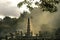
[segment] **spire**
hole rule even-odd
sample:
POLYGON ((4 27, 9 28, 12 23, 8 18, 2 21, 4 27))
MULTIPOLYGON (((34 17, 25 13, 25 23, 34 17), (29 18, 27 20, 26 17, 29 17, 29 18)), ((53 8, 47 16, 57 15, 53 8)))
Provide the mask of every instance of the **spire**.
POLYGON ((28 21, 27 30, 27 36, 30 36, 30 17, 28 17, 28 21))

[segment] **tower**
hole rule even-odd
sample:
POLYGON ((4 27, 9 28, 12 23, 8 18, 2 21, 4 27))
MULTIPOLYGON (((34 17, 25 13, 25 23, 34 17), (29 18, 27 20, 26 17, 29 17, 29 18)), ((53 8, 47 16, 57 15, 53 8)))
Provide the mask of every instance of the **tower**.
POLYGON ((30 16, 28 19, 27 30, 27 36, 30 36, 31 35, 30 28, 30 16))

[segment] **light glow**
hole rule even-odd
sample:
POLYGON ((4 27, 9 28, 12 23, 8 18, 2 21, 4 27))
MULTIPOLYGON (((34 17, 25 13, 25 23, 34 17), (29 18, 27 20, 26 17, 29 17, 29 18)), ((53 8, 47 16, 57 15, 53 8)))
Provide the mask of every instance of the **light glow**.
MULTIPOLYGON (((23 2, 25 0, 0 0, 0 3, 3 4, 7 3, 8 5, 7 6, 13 7, 17 7, 17 5, 19 2, 23 2)), ((20 13, 23 13, 24 11, 30 13, 31 13, 29 10, 29 8, 27 8, 27 4, 24 4, 20 7, 22 8, 17 9, 20 10, 20 13)), ((32 8, 37 7, 39 6, 35 5, 35 2, 40 2, 40 0, 33 0, 35 1, 31 0, 26 0, 33 3, 31 4, 33 5, 30 5, 32 8)), ((4 16, 0 16, 0 18, 4 18, 4 16)), ((13 16, 12 15, 12 17, 13 17, 13 16)))
POLYGON ((27 8, 27 5, 29 4, 23 4, 20 9, 20 11, 21 13, 26 12, 30 13, 29 8, 27 8))
POLYGON ((2 20, 5 16, 0 15, 0 17, 2 20))

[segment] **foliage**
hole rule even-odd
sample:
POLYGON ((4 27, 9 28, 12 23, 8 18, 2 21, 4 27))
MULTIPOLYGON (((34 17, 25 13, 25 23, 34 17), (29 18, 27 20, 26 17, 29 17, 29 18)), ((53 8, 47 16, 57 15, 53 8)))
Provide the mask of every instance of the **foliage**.
POLYGON ((11 18, 7 16, 3 19, 3 24, 10 25, 11 26, 15 24, 17 20, 16 18, 11 18))
POLYGON ((58 28, 55 33, 56 39, 60 39, 60 28, 58 28))
POLYGON ((8 30, 12 28, 14 29, 15 25, 16 25, 17 19, 15 18, 11 18, 7 16, 2 20, 0 22, 0 29, 1 31, 7 29, 5 30, 9 29, 8 30))
MULTIPOLYGON (((57 7, 56 4, 59 4, 60 0, 40 0, 39 2, 37 1, 36 0, 35 5, 37 5, 37 6, 42 8, 43 11, 56 12, 57 11, 57 7)), ((31 8, 31 6, 33 2, 30 2, 35 0, 26 0, 24 1, 17 4, 19 5, 16 5, 20 8, 23 4, 27 3, 25 4, 29 4, 27 6, 30 10, 30 11, 34 9, 32 6, 31 8)))

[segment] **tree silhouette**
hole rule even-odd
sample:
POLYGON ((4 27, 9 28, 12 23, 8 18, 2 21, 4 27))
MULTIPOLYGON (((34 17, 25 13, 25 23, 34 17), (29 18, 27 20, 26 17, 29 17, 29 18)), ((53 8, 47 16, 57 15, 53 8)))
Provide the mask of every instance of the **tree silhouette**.
POLYGON ((11 18, 8 16, 5 17, 5 18, 0 21, 0 33, 4 32, 7 33, 8 33, 9 30, 9 32, 15 30, 16 29, 15 25, 16 26, 17 19, 15 18, 11 18))
POLYGON ((16 18, 11 18, 8 16, 7 16, 3 19, 3 23, 11 26, 15 24, 16 24, 17 20, 16 18))
MULTIPOLYGON (((41 7, 42 11, 43 11, 56 12, 57 11, 57 7, 56 4, 59 4, 60 0, 39 0, 41 1, 36 1, 34 4, 40 7, 41 7)), ((22 2, 18 3, 17 7, 18 5, 19 9, 23 4, 27 4, 27 9, 28 7, 30 11, 34 9, 31 5, 34 3, 32 2, 36 0, 25 0, 22 2)))

